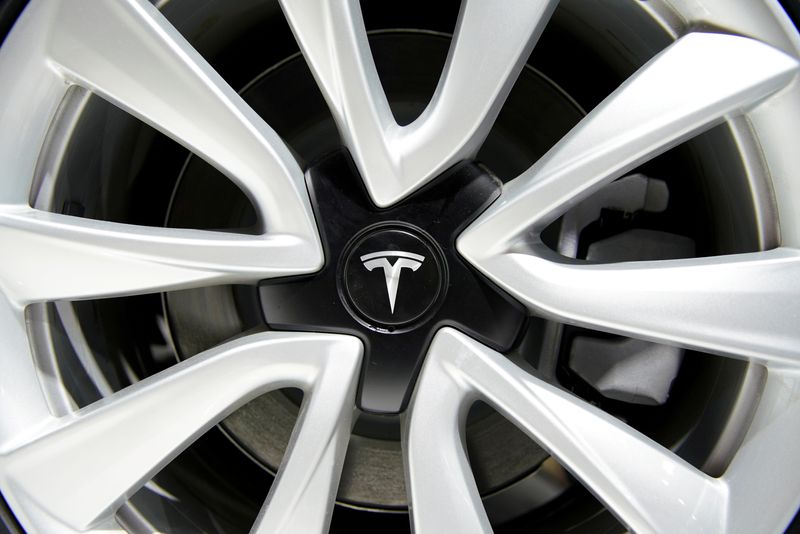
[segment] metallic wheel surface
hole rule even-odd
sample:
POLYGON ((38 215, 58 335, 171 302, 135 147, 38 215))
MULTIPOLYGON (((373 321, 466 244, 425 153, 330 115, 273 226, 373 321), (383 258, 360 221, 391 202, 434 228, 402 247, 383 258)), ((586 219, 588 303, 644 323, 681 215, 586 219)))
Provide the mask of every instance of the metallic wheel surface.
POLYGON ((800 437, 800 39, 794 0, 467 0, 387 2, 379 0, 10 0, 0 10, 0 199, 0 524, 12 532, 501 532, 785 532, 800 508, 800 476, 794 468, 800 437))

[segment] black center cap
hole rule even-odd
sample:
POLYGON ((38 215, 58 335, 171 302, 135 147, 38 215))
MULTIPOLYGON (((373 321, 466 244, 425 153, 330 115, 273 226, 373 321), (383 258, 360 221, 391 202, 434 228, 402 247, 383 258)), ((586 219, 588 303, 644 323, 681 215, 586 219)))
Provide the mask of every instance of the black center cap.
POLYGON ((344 258, 341 277, 343 297, 347 306, 356 318, 375 329, 392 331, 410 326, 434 310, 441 299, 446 287, 447 273, 442 253, 430 237, 417 227, 401 223, 386 223, 371 227, 353 239, 344 258))
POLYGON ((340 333, 359 337, 364 347, 364 362, 356 402, 363 411, 381 414, 396 414, 404 410, 431 339, 443 325, 456 328, 499 352, 510 350, 526 323, 525 309, 470 267, 456 250, 456 241, 464 227, 500 195, 501 183, 476 164, 465 162, 454 166, 428 186, 389 208, 380 209, 372 203, 349 155, 343 151, 332 154, 314 164, 306 175, 327 262, 319 272, 295 277, 265 280, 260 289, 262 309, 267 324, 274 330, 340 333))

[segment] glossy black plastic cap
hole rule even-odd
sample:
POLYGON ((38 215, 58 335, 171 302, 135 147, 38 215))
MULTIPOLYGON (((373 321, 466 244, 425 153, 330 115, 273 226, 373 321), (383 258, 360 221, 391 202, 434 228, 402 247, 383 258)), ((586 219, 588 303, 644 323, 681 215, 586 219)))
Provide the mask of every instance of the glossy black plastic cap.
POLYGON ((515 341, 527 317, 524 308, 474 270, 459 256, 454 243, 463 228, 499 196, 501 183, 474 163, 458 164, 427 187, 389 209, 379 209, 370 201, 358 172, 346 152, 337 152, 314 165, 307 171, 307 180, 327 260, 322 270, 314 275, 263 282, 260 288, 261 303, 268 325, 277 330, 343 333, 358 336, 364 344, 365 354, 357 402, 362 411, 392 415, 404 410, 433 335, 443 326, 455 327, 498 351, 508 351, 515 341))
POLYGON ((399 223, 386 223, 371 227, 354 239, 345 254, 340 275, 341 290, 348 306, 357 318, 372 328, 389 332, 412 325, 426 317, 442 299, 446 288, 447 272, 442 253, 429 237, 421 230, 410 225, 399 223))

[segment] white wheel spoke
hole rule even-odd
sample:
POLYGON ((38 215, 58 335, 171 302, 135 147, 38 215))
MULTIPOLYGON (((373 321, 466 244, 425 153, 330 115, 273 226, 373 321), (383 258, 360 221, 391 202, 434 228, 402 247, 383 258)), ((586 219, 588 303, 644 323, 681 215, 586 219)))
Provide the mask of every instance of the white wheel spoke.
POLYGON ((147 0, 100 0, 76 3, 69 0, 61 0, 47 5, 50 11, 43 19, 53 20, 47 35, 46 53, 51 64, 67 79, 99 94, 169 135, 202 157, 240 185, 252 200, 269 230, 279 232, 296 232, 306 237, 314 235, 315 228, 302 173, 283 142, 166 20, 147 0))
POLYGON ((796 60, 766 45, 750 39, 726 35, 694 33, 682 38, 644 66, 584 119, 537 163, 507 185, 500 200, 471 225, 459 240, 459 249, 480 267, 483 259, 512 246, 528 232, 538 232, 560 215, 602 185, 622 175, 644 161, 717 124, 730 115, 741 113, 788 84, 796 75, 799 66, 796 60))
POLYGON ((442 350, 442 339, 446 342, 451 330, 442 328, 437 334, 429 350, 416 384, 404 422, 402 439, 405 458, 406 486, 411 515, 413 532, 420 534, 447 532, 472 533, 491 532, 490 524, 483 507, 467 458, 463 430, 468 409, 475 397, 454 372, 453 360, 458 354, 442 350))
POLYGON ((488 133, 510 89, 555 6, 556 0, 505 0, 500 4, 483 0, 465 0, 447 62, 438 86, 429 106, 416 121, 403 128, 394 121, 374 65, 357 0, 281 0, 283 9, 361 173, 372 198, 379 206, 391 205, 422 185, 455 162, 474 154, 488 133))
POLYGON ((296 235, 270 234, 255 236, 206 231, 143 227, 78 218, 21 207, 0 207, 0 241, 13 250, 0 264, 0 286, 19 303, 47 300, 85 298, 138 293, 190 287, 213 283, 232 283, 254 281, 262 278, 312 272, 319 268, 321 261, 317 243, 305 241, 296 235))
POLYGON ((607 505, 628 527, 637 532, 717 532, 725 529, 727 487, 722 482, 707 476, 662 447, 607 414, 556 388, 523 372, 504 357, 452 329, 443 329, 437 334, 419 379, 405 433, 413 521, 417 532, 457 531, 462 532, 488 531, 488 522, 481 508, 474 479, 463 471, 467 464, 459 433, 463 433, 463 417, 472 399, 483 398, 540 443, 607 505))
MULTIPOLYGON (((308 477, 308 470, 325 458, 329 486, 335 489, 344 452, 342 445, 331 450, 332 434, 342 443, 341 433, 349 430, 348 412, 352 409, 362 346, 356 338, 318 334, 267 333, 249 336, 206 352, 64 418, 55 419, 40 432, 42 436, 17 447, 0 458, 3 488, 4 492, 24 524, 37 526, 34 520, 47 516, 64 527, 81 530, 106 521, 122 502, 195 439, 233 410, 266 391, 287 387, 301 387, 311 399, 301 423, 313 425, 320 433, 316 446, 308 440, 309 431, 301 428, 285 464, 286 475, 273 494, 273 502, 301 504, 279 514, 307 514, 310 507, 315 512, 309 524, 317 526, 327 521, 331 495, 315 477, 308 477), (343 418, 320 425, 319 418, 332 414, 344 414, 343 418)), ((293 517, 295 524, 305 524, 305 516, 293 517)), ((43 532, 55 527, 50 523, 40 528, 43 532)))
POLYGON ((540 244, 537 234, 563 212, 600 187, 646 160, 730 116, 747 110, 796 78, 798 61, 770 47, 746 38, 713 34, 689 34, 657 56, 593 111, 540 161, 506 187, 500 200, 470 226, 458 240, 459 250, 487 275, 527 304, 531 310, 566 322, 647 339, 741 357, 797 362, 799 337, 790 317, 798 311, 797 253, 792 250, 780 250, 762 254, 641 264, 580 265, 564 263, 540 244))
POLYGON ((32 421, 34 426, 50 417, 50 408, 42 391, 41 379, 31 352, 31 344, 27 334, 28 320, 23 309, 10 302, 5 294, 0 294, 0 338, 2 342, 0 348, 0 399, 0 455, 8 442, 29 431, 32 421))
POLYGON ((800 365, 800 330, 797 326, 797 318, 800 314, 800 252, 794 249, 780 248, 766 252, 692 259, 595 265, 578 265, 559 262, 555 255, 509 254, 492 267, 530 308, 562 321, 638 338, 781 365, 800 365))
POLYGON ((359 370, 355 359, 349 367, 335 355, 330 356, 335 360, 328 363, 337 370, 319 378, 304 403, 298 422, 276 479, 252 531, 258 534, 270 534, 306 532, 326 532, 336 497, 341 470, 350 436, 354 410, 354 402, 359 370))
POLYGON ((796 369, 769 369, 770 376, 761 394, 760 405, 748 433, 723 478, 730 490, 728 523, 730 531, 744 534, 756 532, 785 532, 800 505, 800 479, 787 475, 787 459, 793 459, 800 448, 800 393, 800 375, 796 369), (765 485, 765 480, 774 483, 772 487, 765 485))

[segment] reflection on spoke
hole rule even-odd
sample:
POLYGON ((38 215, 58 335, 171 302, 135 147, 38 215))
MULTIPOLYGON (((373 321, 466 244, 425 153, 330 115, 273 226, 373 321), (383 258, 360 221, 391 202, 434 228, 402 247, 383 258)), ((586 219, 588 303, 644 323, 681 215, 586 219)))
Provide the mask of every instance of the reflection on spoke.
POLYGON ((556 0, 504 0, 500 2, 464 0, 453 42, 441 79, 430 104, 418 119, 406 127, 400 127, 393 119, 372 58, 358 1, 300 0, 282 0, 281 4, 294 33, 336 120, 343 137, 363 177, 369 193, 377 205, 386 207, 400 200, 458 161, 475 154, 488 133, 506 97, 556 5, 556 0), (475 75, 475 65, 481 65, 480 76, 475 75))
POLYGON ((531 308, 542 314, 570 322, 633 337, 778 365, 800 365, 800 331, 797 327, 797 318, 800 313, 800 250, 785 248, 755 253, 691 259, 585 265, 564 263, 540 246, 540 254, 509 254, 497 262, 497 272, 503 272, 508 287, 531 308))
POLYGON ((280 138, 240 97, 166 20, 147 0, 97 0, 90 2, 59 0, 46 6, 55 22, 49 29, 46 52, 50 63, 69 80, 99 94, 168 135, 206 160, 239 184, 253 201, 267 228, 277 233, 295 233, 308 238, 315 235, 315 227, 301 170, 280 138))
POLYGON ((0 206, 0 239, 14 250, 0 265, 0 286, 19 303, 65 299, 80 299, 105 296, 124 295, 221 283, 253 282, 264 278, 312 272, 318 269, 322 261, 316 240, 306 241, 294 235, 267 234, 263 236, 254 236, 207 231, 144 227, 79 218, 26 208, 0 206))
POLYGON ((733 257, 632 264, 582 265, 557 257, 541 244, 538 233, 565 211, 607 183, 650 158, 736 114, 745 112, 797 78, 798 61, 775 49, 751 39, 727 35, 695 33, 683 37, 644 66, 594 110, 534 166, 507 185, 501 198, 460 236, 457 247, 476 267, 529 306, 530 310, 561 321, 610 332, 739 357, 797 363, 798 335, 789 318, 800 312, 797 251, 787 249, 733 257))
POLYGON ((452 329, 442 329, 435 338, 418 382, 404 431, 409 493, 415 532, 486 532, 490 530, 465 454, 462 440, 465 412, 478 397, 489 403, 544 447, 591 490, 624 523, 635 532, 717 532, 724 529, 726 514, 726 486, 696 469, 672 453, 609 415, 561 390, 525 373, 499 354, 452 329), (441 508, 449 509, 450 514, 441 514, 441 508))
POLYGON ((195 439, 227 415, 261 393, 285 387, 301 387, 309 398, 292 446, 270 499, 281 504, 274 514, 291 525, 326 525, 332 505, 332 493, 337 485, 347 439, 362 346, 354 337, 318 334, 263 333, 245 337, 198 355, 64 418, 55 419, 36 437, 3 457, 3 487, 14 487, 10 503, 26 524, 37 525, 37 521, 49 521, 39 526, 42 531, 52 531, 56 522, 82 531, 110 518, 120 504, 195 439), (309 440, 308 435, 317 433, 316 438, 309 440), (295 506, 285 507, 291 501, 295 506))

